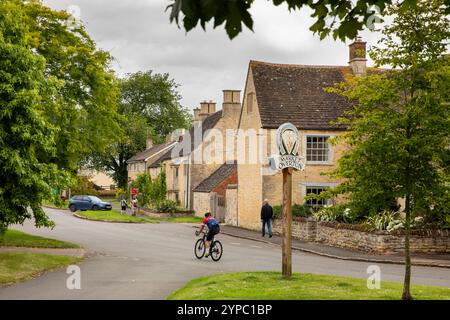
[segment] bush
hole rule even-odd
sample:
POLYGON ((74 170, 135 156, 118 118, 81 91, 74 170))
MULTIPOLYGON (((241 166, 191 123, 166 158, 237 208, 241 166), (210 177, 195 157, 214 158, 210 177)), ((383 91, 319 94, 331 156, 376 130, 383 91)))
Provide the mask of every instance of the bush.
POLYGON ((127 192, 123 189, 121 188, 117 188, 115 192, 115 196, 117 200, 126 199, 127 197, 127 192))
POLYGON ((74 183, 71 187, 71 194, 74 195, 98 195, 98 192, 94 183, 89 180, 89 177, 83 176, 77 176, 74 183))
POLYGON ((314 218, 319 221, 333 221, 345 223, 352 223, 359 219, 359 214, 355 211, 342 205, 333 205, 335 206, 324 207, 312 214, 314 218))
MULTIPOLYGON (((311 215, 312 213, 311 209, 305 204, 302 205, 298 204, 294 204, 292 207, 292 213, 293 217, 306 217, 311 215)), ((281 218, 282 209, 282 205, 276 205, 274 206, 273 207, 273 219, 276 219, 281 218)))
POLYGON ((160 212, 165 213, 176 213, 178 209, 177 204, 176 202, 168 199, 166 199, 161 201, 160 201, 157 206, 157 210, 160 212))
POLYGON ((392 231, 397 230, 403 228, 403 222, 398 211, 386 211, 386 210, 377 214, 373 214, 366 219, 366 224, 374 230, 383 230, 392 231))

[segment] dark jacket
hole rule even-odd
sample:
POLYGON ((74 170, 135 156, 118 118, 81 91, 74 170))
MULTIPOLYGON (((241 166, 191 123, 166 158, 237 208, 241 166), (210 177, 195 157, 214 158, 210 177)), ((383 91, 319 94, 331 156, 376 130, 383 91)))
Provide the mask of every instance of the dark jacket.
POLYGON ((268 204, 266 204, 262 206, 261 211, 261 219, 264 220, 268 220, 272 218, 273 216, 273 208, 268 204))

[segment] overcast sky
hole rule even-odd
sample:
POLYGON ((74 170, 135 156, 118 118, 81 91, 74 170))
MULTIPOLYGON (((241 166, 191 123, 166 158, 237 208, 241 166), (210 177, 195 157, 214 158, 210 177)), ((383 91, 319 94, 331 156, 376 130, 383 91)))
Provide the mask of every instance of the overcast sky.
MULTIPOLYGON (((119 76, 132 72, 150 70, 160 73, 169 73, 180 86, 179 91, 183 97, 181 103, 191 110, 204 100, 214 100, 221 109, 223 89, 244 89, 245 81, 249 60, 257 60, 280 63, 335 65, 346 65, 348 61, 348 44, 328 39, 321 41, 308 30, 313 21, 308 10, 304 10, 290 13, 284 5, 277 7, 271 5, 272 1, 258 0, 253 6, 251 11, 254 21, 254 33, 246 30, 231 42, 228 38, 222 26, 214 30, 210 26, 205 33, 200 27, 188 33, 169 22, 169 15, 165 10, 169 0, 44 0, 45 4, 55 9, 72 9, 78 6, 81 19, 90 35, 96 42, 99 48, 109 51, 117 59, 113 66, 119 76)), ((367 31, 362 33, 363 39, 374 45, 380 35, 367 31)))

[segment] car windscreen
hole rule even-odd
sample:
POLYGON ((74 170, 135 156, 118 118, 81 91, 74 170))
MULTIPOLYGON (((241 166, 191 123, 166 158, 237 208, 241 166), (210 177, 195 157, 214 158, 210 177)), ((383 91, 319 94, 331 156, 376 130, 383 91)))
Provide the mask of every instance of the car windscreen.
POLYGON ((89 196, 90 199, 94 202, 102 202, 102 200, 95 196, 89 196))

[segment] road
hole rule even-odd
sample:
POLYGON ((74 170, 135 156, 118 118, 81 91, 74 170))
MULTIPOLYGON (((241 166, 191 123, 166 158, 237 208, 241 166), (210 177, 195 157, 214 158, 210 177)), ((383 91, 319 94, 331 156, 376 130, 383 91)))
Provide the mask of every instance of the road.
MULTIPOLYGON (((88 257, 81 265, 81 290, 69 290, 66 286, 67 275, 65 269, 47 273, 37 278, 17 285, 0 288, 0 299, 163 299, 172 292, 193 278, 227 272, 244 271, 281 271, 281 251, 279 246, 219 235, 224 247, 224 254, 220 262, 214 262, 209 259, 198 260, 194 257, 193 248, 195 239, 193 227, 185 224, 162 223, 158 224, 125 224, 96 222, 78 219, 72 216, 70 212, 64 210, 46 209, 48 216, 56 222, 56 226, 53 230, 45 229, 35 229, 31 223, 12 227, 32 234, 55 238, 80 244, 88 251, 88 257)), ((368 278, 366 271, 369 263, 339 260, 293 251, 293 271, 337 275, 368 278)), ((450 269, 425 267, 413 267, 413 283, 450 287, 450 269)), ((403 265, 379 264, 383 281, 403 281, 403 265)))

